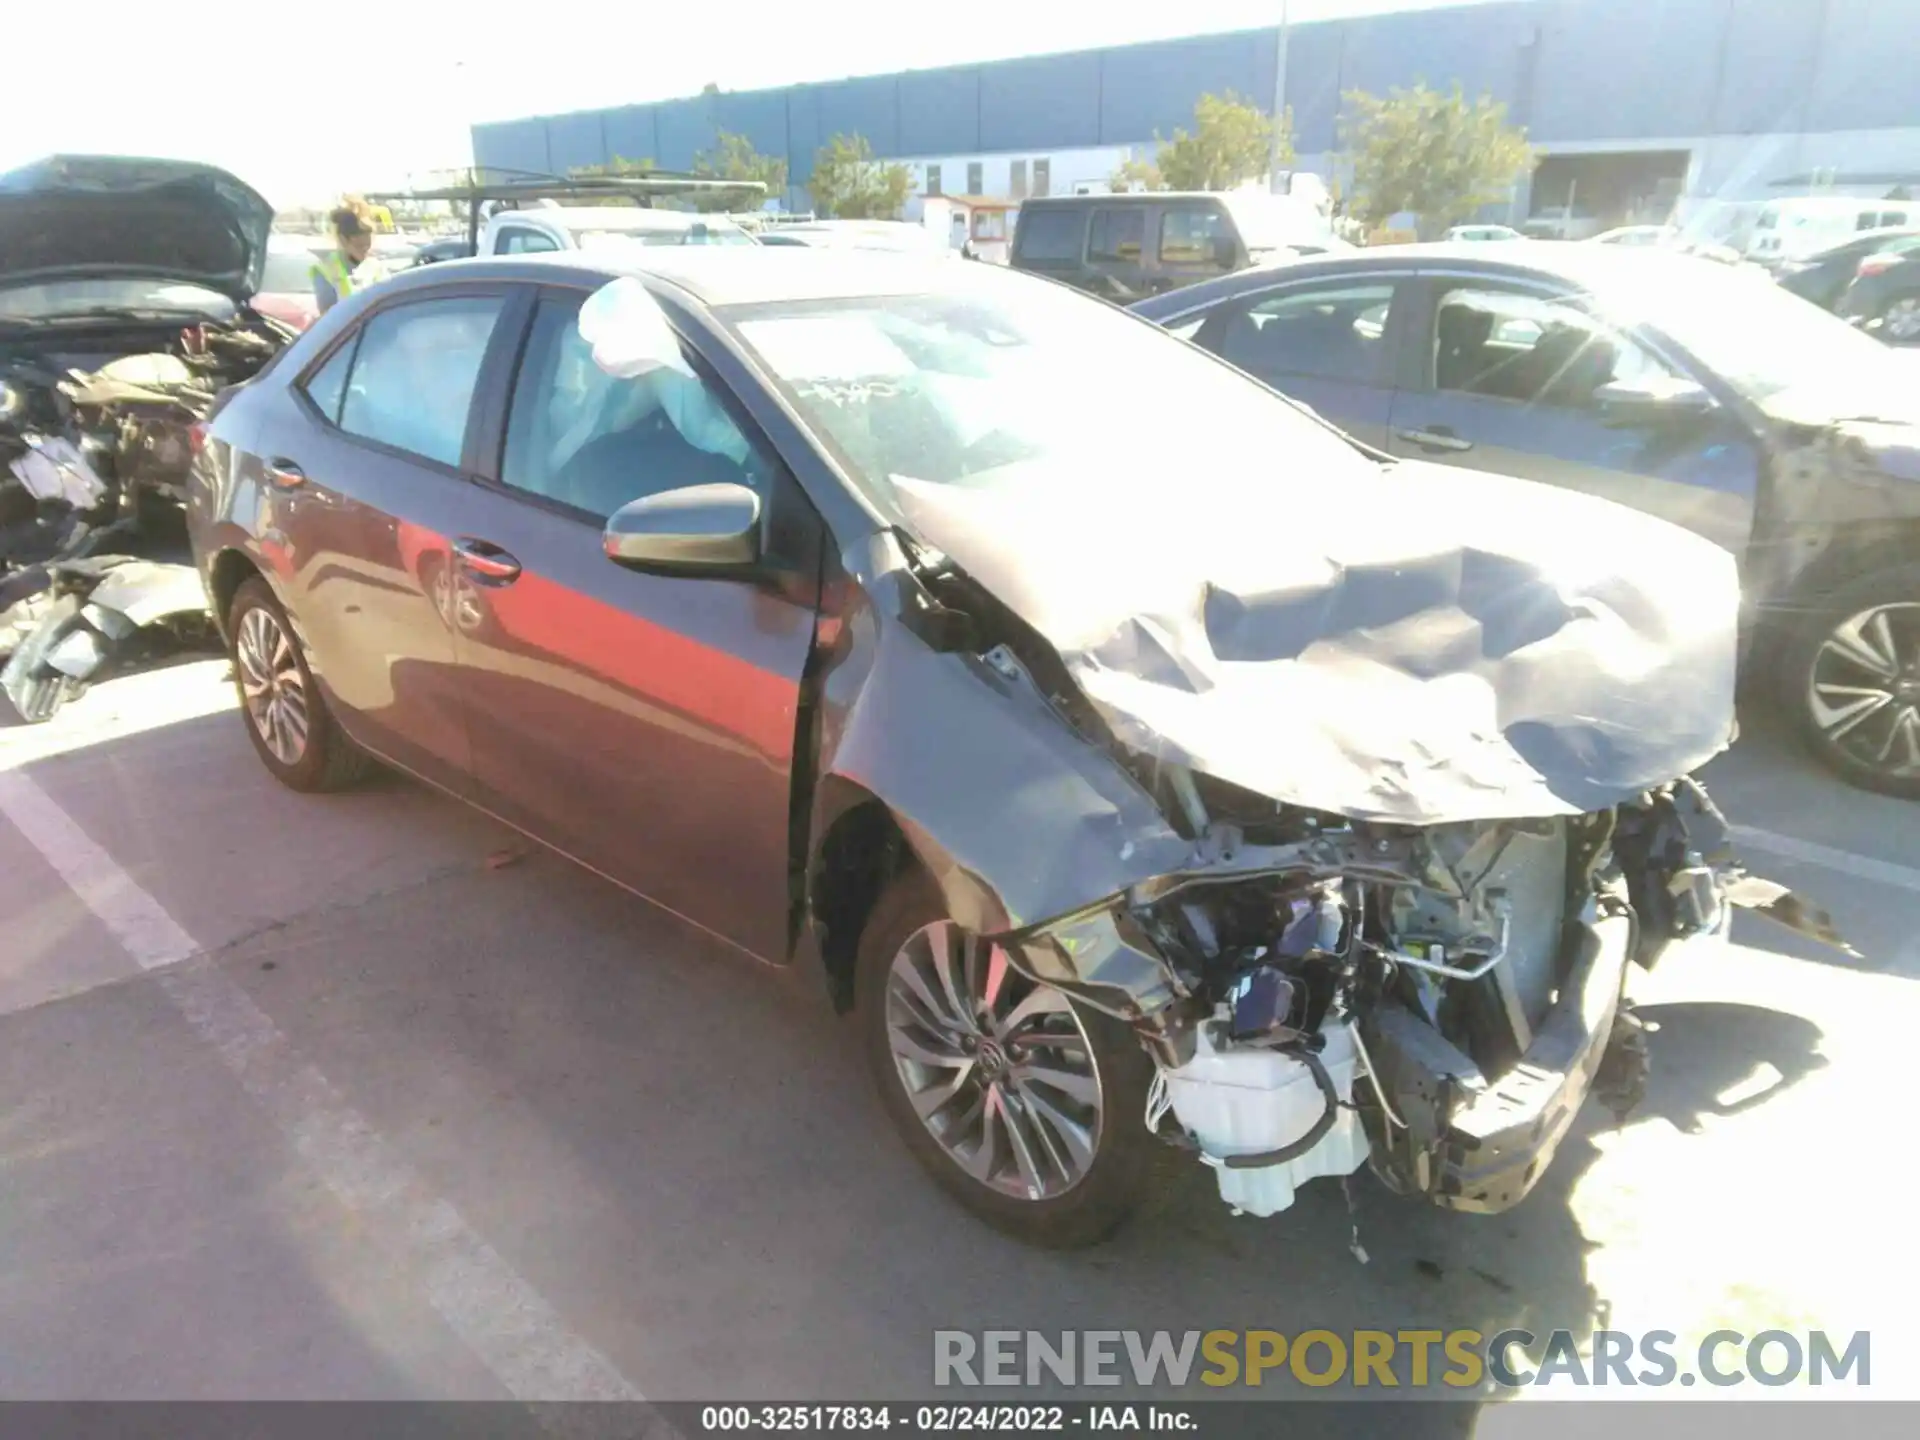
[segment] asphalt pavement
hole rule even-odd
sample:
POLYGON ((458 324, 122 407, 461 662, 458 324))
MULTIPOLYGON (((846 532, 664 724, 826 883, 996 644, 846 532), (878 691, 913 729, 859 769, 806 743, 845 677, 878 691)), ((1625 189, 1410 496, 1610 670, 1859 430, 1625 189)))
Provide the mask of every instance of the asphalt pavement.
POLYGON ((1728 953, 1681 956, 1635 986, 1656 1035, 1648 1103, 1620 1129, 1593 1107, 1526 1203, 1499 1218, 1451 1216, 1393 1197, 1368 1177, 1309 1185, 1293 1210, 1268 1221, 1230 1216, 1196 1165, 1165 1215, 1089 1253, 1039 1254, 986 1231, 934 1190, 886 1128, 846 1023, 831 1013, 819 975, 760 966, 449 800, 392 776, 340 797, 297 797, 274 784, 247 746, 220 660, 198 660, 106 683, 44 725, 0 733, 0 1398, 924 1398, 938 1329, 1478 1328, 1873 1332, 1875 1394, 1908 1394, 1916 1327, 1892 1274, 1911 1250, 1900 1071, 1920 1024, 1920 808, 1844 789, 1759 723, 1707 773, 1756 870, 1795 885, 1832 910, 1862 955, 1852 960, 1744 915, 1728 953))

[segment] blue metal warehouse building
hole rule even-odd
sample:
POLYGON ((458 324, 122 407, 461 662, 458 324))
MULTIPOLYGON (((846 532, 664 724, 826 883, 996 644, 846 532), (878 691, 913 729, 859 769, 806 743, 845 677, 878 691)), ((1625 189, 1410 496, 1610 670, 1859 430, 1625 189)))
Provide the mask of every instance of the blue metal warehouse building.
MULTIPOLYGON (((1457 82, 1505 101, 1544 157, 1513 208, 1566 203, 1569 191, 1617 217, 1687 199, 1760 200, 1822 184, 1848 193, 1883 194, 1898 184, 1920 191, 1920 0, 1503 0, 1497 2, 1292 25, 1285 39, 1284 103, 1292 110, 1300 167, 1331 173, 1342 91, 1457 82)), ((1282 38, 1276 28, 700 97, 475 126, 476 164, 552 172, 620 157, 687 169, 721 130, 745 135, 760 152, 787 156, 798 207, 816 148, 837 132, 863 134, 877 155, 909 162, 920 192, 1014 196, 1100 187, 1120 162, 1190 119, 1199 95, 1230 90, 1271 107, 1282 38)))

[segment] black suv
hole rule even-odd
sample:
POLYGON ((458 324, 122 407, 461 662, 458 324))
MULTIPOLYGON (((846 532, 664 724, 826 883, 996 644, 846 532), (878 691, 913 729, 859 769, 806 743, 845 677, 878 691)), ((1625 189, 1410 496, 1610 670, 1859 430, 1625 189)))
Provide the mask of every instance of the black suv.
POLYGON ((1012 267, 1048 275, 1122 304, 1275 259, 1349 249, 1314 211, 1285 196, 1244 192, 1156 192, 1066 196, 1025 200, 1020 211, 1011 256, 1012 267))

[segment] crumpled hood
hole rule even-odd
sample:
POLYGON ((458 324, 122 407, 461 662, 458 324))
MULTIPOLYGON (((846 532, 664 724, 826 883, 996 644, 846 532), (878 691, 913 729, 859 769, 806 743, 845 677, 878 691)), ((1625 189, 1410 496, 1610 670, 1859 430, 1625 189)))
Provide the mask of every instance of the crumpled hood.
POLYGON ((244 303, 259 287, 274 212, 267 201, 235 176, 214 167, 178 161, 110 156, 58 156, 0 175, 0 285, 93 275, 138 274, 192 282, 244 303))
POLYGON ((1732 740, 1739 588, 1732 556, 1699 536, 1610 502, 1504 477, 1406 462, 1343 472, 1334 484, 1297 477, 1246 489, 1238 514, 1184 502, 1179 476, 1168 476, 1158 508, 1089 507, 1079 486, 1054 496, 1043 479, 1010 467, 985 484, 941 486, 895 477, 895 495, 909 525, 1047 638, 1123 744, 1285 802, 1362 819, 1420 824, 1592 812, 1694 770, 1732 740))

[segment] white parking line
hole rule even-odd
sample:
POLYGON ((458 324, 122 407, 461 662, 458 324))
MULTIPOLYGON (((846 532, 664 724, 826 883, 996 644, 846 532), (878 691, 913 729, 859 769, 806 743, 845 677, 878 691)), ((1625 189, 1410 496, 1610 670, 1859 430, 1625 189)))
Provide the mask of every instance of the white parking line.
POLYGON ((1899 864, 1749 826, 1733 825, 1728 827, 1733 838, 1742 845, 1915 893, 1920 893, 1920 869, 1899 864))
POLYGON ((17 771, 0 771, 0 810, 54 868, 140 967, 150 972, 190 1025, 270 1116, 320 1180, 365 1224, 386 1250, 422 1277, 427 1300, 509 1393, 521 1401, 640 1400, 641 1394, 600 1352, 570 1331, 544 1299, 350 1107, 329 1080, 303 1058, 247 993, 210 964, 182 965, 203 955, 202 947, 32 779, 17 771))

